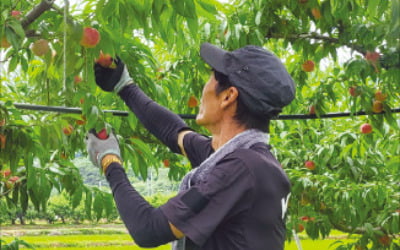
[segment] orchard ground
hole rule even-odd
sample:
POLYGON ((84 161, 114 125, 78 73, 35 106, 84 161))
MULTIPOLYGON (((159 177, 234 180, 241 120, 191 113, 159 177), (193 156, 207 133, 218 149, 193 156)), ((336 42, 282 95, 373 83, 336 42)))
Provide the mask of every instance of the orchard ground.
MULTIPOLYGON (((61 224, 13 225, 2 226, 0 231, 1 239, 8 243, 14 240, 16 237, 29 243, 36 247, 36 249, 44 250, 55 249, 63 250, 94 249, 98 250, 103 249, 129 249, 136 250, 141 248, 135 245, 126 230, 123 224, 113 223, 115 224, 89 224, 69 225, 61 224)), ((314 249, 334 249, 336 245, 335 242, 341 241, 347 243, 355 242, 357 236, 348 237, 348 235, 339 231, 333 231, 327 239, 313 240, 309 239, 305 233, 300 233, 299 235, 303 249, 311 250, 314 249)), ((285 250, 294 250, 298 249, 293 240, 285 244, 285 250)), ((170 245, 168 244, 152 249, 159 250, 165 250, 170 249, 170 245)))
MULTIPOLYGON (((29 243, 41 250, 54 249, 67 249, 69 250, 78 249, 142 249, 134 244, 123 224, 89 224, 71 225, 55 224, 51 225, 47 224, 41 224, 37 225, 9 225, 1 227, 1 238, 9 244, 16 237, 29 243)), ((338 240, 349 242, 355 241, 355 237, 348 238, 346 234, 335 230, 328 239, 320 240, 311 240, 303 233, 299 234, 303 248, 306 249, 327 249, 338 240)), ((295 242, 291 241, 286 243, 285 249, 289 250, 293 250, 297 249, 295 242)), ((170 245, 169 244, 153 249, 161 250, 170 249, 170 245)))

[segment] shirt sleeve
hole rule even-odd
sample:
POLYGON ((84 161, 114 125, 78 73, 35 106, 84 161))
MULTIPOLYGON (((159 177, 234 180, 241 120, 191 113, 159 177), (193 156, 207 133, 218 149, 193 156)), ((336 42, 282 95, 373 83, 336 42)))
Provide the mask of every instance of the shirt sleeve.
MULTIPOLYGON (((244 197, 248 197, 251 193, 253 182, 249 169, 244 164, 241 160, 233 158, 234 159, 225 160, 216 165, 204 182, 194 185, 190 189, 180 193, 168 201, 167 203, 160 207, 169 221, 173 224, 198 246, 202 246, 212 234, 218 226, 228 215, 231 216, 230 212, 235 205, 244 197)), ((243 209, 247 208, 243 205, 243 209)))
POLYGON ((192 167, 196 167, 198 166, 211 155, 214 151, 211 145, 211 138, 194 132, 190 133, 189 133, 184 136, 183 145, 185 149, 186 154, 188 158, 191 163, 192 167))
POLYGON ((134 83, 123 88, 119 93, 120 96, 131 110, 146 128, 150 132, 167 146, 175 153, 182 153, 178 145, 178 135, 180 131, 186 130, 190 130, 190 129, 183 120, 176 114, 155 102, 151 99, 134 83))

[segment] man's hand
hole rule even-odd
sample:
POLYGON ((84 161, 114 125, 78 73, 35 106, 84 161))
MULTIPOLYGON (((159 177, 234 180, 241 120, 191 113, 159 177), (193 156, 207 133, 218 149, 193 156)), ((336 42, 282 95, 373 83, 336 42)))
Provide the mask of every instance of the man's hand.
POLYGON ((108 138, 104 139, 100 139, 96 136, 95 131, 90 131, 87 136, 86 139, 87 150, 91 161, 94 165, 101 169, 103 165, 101 165, 103 157, 110 154, 114 155, 121 159, 120 152, 120 150, 118 142, 115 136, 112 132, 109 134, 108 138))
POLYGON ((125 65, 119 57, 113 60, 116 65, 116 68, 107 68, 102 66, 98 63, 95 63, 94 67, 95 77, 96 84, 102 89, 109 92, 114 91, 117 93, 124 87, 129 84, 133 84, 133 81, 129 74, 129 73, 125 65))

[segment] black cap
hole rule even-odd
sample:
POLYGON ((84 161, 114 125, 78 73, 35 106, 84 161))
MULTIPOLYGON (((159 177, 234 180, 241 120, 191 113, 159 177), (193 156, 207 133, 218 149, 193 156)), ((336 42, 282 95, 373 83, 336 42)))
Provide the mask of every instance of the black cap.
POLYGON ((269 51, 257 46, 249 45, 231 52, 226 51, 208 43, 203 43, 200 50, 200 54, 203 59, 207 63, 214 69, 226 75, 229 79, 232 85, 238 88, 239 94, 244 104, 248 107, 250 111, 256 114, 267 115, 273 113, 280 112, 284 106, 288 105, 295 97, 295 85, 293 80, 287 71, 281 60, 269 51))

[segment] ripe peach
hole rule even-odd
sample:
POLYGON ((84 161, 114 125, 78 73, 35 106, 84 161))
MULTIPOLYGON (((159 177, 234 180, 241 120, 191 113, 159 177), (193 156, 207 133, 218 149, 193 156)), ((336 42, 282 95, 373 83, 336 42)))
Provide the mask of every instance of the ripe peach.
POLYGON ((309 160, 310 161, 306 161, 304 165, 305 165, 306 168, 310 170, 314 170, 316 167, 315 163, 314 162, 309 160))
POLYGON ((304 231, 305 227, 301 224, 298 224, 296 228, 296 232, 300 233, 304 231))
POLYGON ((192 96, 191 95, 188 101, 188 107, 190 108, 194 108, 198 106, 198 101, 196 97, 192 96))
POLYGON ((78 75, 74 76, 74 83, 77 84, 81 82, 82 82, 82 78, 78 75))
POLYGON ((75 123, 78 125, 84 125, 86 122, 86 117, 82 115, 81 114, 81 119, 80 120, 76 120, 75 123))
POLYGON ((164 159, 163 162, 164 167, 168 168, 170 165, 170 161, 168 159, 164 159))
POLYGON ((373 102, 372 111, 375 113, 381 113, 383 110, 383 103, 380 101, 376 100, 373 102))
POLYGON ((1 38, 0 46, 1 48, 5 48, 5 49, 10 47, 11 45, 5 36, 1 38))
POLYGON ((377 101, 381 101, 381 102, 385 101, 388 95, 383 93, 381 92, 383 91, 378 90, 375 94, 375 98, 377 101))
POLYGON ((100 39, 100 34, 97 29, 89 27, 85 27, 83 30, 82 36, 80 42, 81 46, 85 47, 86 48, 93 48, 99 43, 100 39))
POLYGON ((113 62, 113 60, 110 54, 103 54, 102 50, 101 52, 100 50, 100 54, 97 60, 96 59, 96 63, 100 64, 102 67, 106 68, 110 68, 113 62))
POLYGON ((17 19, 20 19, 21 15, 21 11, 16 10, 12 10, 14 11, 11 11, 11 16, 17 19))
POLYGON ((373 129, 371 125, 369 123, 365 123, 360 126, 360 130, 362 134, 369 134, 371 133, 373 129))
POLYGON ((11 174, 11 170, 9 169, 7 169, 3 171, 3 176, 6 177, 10 176, 11 174))
POLYGON ((68 136, 69 135, 71 135, 74 129, 72 126, 72 125, 69 124, 69 125, 63 128, 63 133, 68 136))
POLYGON ((313 8, 312 7, 311 12, 315 19, 317 19, 317 20, 321 18, 321 13, 319 9, 317 8, 313 8))
POLYGON ((42 56, 46 54, 50 49, 49 45, 47 40, 43 39, 40 39, 36 41, 31 45, 31 49, 33 53, 37 56, 42 56))
POLYGON ((309 217, 307 216, 302 216, 300 219, 305 222, 308 222, 309 221, 309 217))
POLYGON ((6 145, 6 135, 2 134, 0 134, 0 149, 5 149, 6 145))
POLYGON ((9 178, 9 181, 13 183, 17 182, 19 179, 19 177, 17 176, 13 176, 9 178))
POLYGON ((307 72, 311 72, 314 71, 315 65, 313 61, 312 60, 309 60, 305 61, 302 65, 302 67, 303 71, 307 72))
POLYGON ((309 114, 312 115, 316 114, 316 109, 314 105, 311 105, 309 108, 309 114))
POLYGON ((349 88, 349 92, 351 96, 356 97, 360 95, 361 94, 358 86, 352 86, 349 88))
POLYGON ((107 130, 104 128, 98 133, 97 132, 97 137, 102 140, 104 140, 108 138, 107 130))
POLYGON ((365 59, 370 62, 374 64, 377 62, 380 57, 380 54, 376 52, 367 51, 365 55, 365 59))

